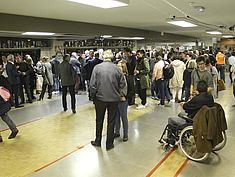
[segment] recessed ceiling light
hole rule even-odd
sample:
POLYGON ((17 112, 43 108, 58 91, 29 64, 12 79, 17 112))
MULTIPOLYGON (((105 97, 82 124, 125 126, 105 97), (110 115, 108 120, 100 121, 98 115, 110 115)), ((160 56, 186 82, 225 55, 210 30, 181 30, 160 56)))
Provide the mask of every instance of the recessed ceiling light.
POLYGON ((83 4, 97 7, 102 8, 112 8, 126 6, 128 5, 129 0, 68 0, 66 1, 70 1, 83 4))
POLYGON ((219 31, 206 31, 206 33, 214 35, 216 35, 223 34, 219 31))
POLYGON ((198 12, 204 12, 205 11, 205 7, 201 6, 193 6, 194 10, 196 10, 198 12))
POLYGON ((174 20, 166 22, 168 23, 182 27, 195 27, 198 25, 182 20, 174 20))
POLYGON ((111 35, 103 35, 100 37, 107 38, 111 38, 113 36, 111 35))
POLYGON ((235 36, 231 35, 224 35, 221 37, 226 38, 233 38, 235 36))
POLYGON ((128 40, 142 40, 146 38, 142 37, 114 37, 116 38, 112 38, 115 39, 128 40))
POLYGON ((46 32, 24 32, 26 33, 22 33, 22 35, 32 35, 45 36, 50 36, 55 34, 56 33, 46 32))

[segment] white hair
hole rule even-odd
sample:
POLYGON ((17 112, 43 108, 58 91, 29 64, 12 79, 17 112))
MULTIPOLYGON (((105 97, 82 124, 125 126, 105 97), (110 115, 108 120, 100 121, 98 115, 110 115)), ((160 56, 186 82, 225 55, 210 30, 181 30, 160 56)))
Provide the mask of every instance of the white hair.
POLYGON ((7 60, 10 61, 14 61, 14 55, 10 54, 7 56, 7 60))
POLYGON ((103 53, 103 59, 106 60, 112 60, 114 56, 111 50, 109 48, 107 51, 106 49, 103 53))

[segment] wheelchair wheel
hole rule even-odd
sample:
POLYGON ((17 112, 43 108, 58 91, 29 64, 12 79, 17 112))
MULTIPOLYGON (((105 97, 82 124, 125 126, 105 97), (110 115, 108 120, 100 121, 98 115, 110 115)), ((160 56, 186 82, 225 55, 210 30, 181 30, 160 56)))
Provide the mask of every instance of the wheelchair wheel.
POLYGON ((209 153, 202 153, 197 151, 195 142, 193 134, 193 126, 187 126, 181 131, 179 141, 180 147, 182 151, 185 155, 186 156, 190 159, 194 161, 196 161, 200 162, 206 160, 209 155, 209 153))
POLYGON ((224 140, 213 148, 213 151, 218 151, 222 149, 225 145, 227 141, 227 136, 225 131, 222 132, 223 139, 224 140))

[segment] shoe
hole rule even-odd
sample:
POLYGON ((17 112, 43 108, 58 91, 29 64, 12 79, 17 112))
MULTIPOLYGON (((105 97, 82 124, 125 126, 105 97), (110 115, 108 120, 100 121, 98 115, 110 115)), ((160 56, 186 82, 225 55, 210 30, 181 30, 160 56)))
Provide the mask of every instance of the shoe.
POLYGON ((163 107, 165 106, 159 103, 158 105, 159 107, 163 107))
POLYGON ((110 144, 112 145, 106 145, 106 150, 110 150, 114 148, 114 144, 110 144))
POLYGON ((23 105, 19 105, 15 106, 15 108, 21 108, 25 106, 23 105))
POLYGON ((140 104, 142 105, 137 106, 136 109, 139 109, 137 110, 142 109, 143 109, 147 106, 140 104))
POLYGON ((99 143, 95 141, 91 141, 91 143, 92 145, 97 147, 101 147, 101 143, 99 143))
POLYGON ((40 97, 39 97, 37 101, 42 101, 44 99, 40 97))
POLYGON ((32 99, 36 99, 36 97, 34 96, 32 96, 32 99))
POLYGON ((52 96, 48 96, 47 99, 52 99, 52 96))
POLYGON ((120 134, 118 133, 114 133, 114 138, 116 138, 120 137, 120 134))
POLYGON ((69 108, 64 108, 64 112, 66 112, 68 109, 69 108))
POLYGON ((33 103, 32 100, 27 100, 26 103, 33 103))
POLYGON ((75 115, 76 111, 75 108, 74 110, 73 108, 72 111, 75 115))
POLYGON ((19 131, 17 130, 15 131, 13 131, 8 138, 8 139, 12 139, 15 138, 19 131))
POLYGON ((171 107, 171 106, 170 102, 169 102, 165 104, 165 107, 171 107))
POLYGON ((2 136, 0 136, 0 143, 3 142, 2 136))
POLYGON ((129 141, 128 140, 128 136, 124 136, 123 138, 123 142, 129 141))
POLYGON ((156 96, 155 96, 150 97, 154 100, 158 100, 160 99, 156 96))

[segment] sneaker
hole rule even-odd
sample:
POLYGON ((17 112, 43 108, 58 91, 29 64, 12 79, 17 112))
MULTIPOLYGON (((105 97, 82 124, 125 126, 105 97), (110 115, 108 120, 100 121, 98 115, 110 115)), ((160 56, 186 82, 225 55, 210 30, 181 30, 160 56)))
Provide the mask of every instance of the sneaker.
POLYGON ((16 131, 12 131, 12 132, 8 138, 8 139, 12 139, 15 138, 19 131, 17 129, 16 131))
POLYGON ((138 109, 144 109, 145 107, 145 105, 141 105, 143 104, 140 105, 135 108, 138 109))
POLYGON ((111 145, 106 145, 106 149, 107 151, 113 149, 114 148, 114 144, 109 144, 111 145))
POLYGON ((97 147, 101 147, 101 143, 99 143, 95 141, 91 141, 91 143, 92 145, 97 147))
POLYGON ((158 106, 162 108, 165 106, 159 103, 158 106))
POLYGON ((123 142, 129 141, 128 140, 128 136, 124 136, 123 138, 123 142))
POLYGON ((171 107, 170 101, 166 103, 165 106, 166 107, 171 107))
POLYGON ((120 137, 120 134, 118 133, 114 133, 114 138, 116 138, 120 137))

